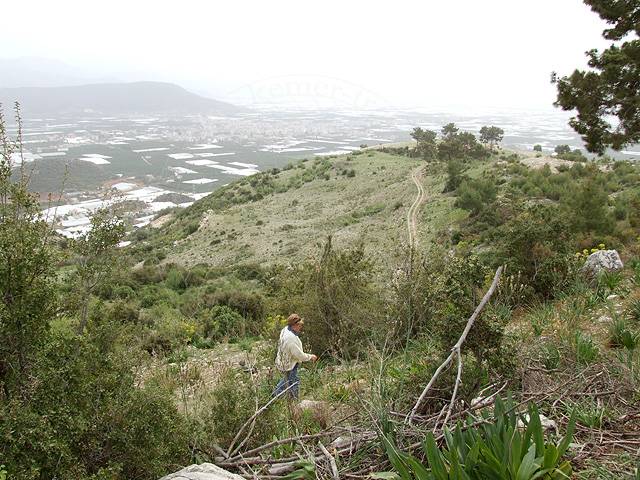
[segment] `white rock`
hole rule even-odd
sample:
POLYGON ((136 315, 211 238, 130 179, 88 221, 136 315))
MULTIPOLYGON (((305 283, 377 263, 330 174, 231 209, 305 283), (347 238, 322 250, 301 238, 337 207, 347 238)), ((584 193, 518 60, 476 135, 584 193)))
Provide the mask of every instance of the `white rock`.
POLYGON ((298 408, 303 411, 312 411, 323 410, 328 408, 328 403, 323 401, 307 400, 306 399, 299 402, 298 408))
POLYGON ((245 480, 240 476, 229 472, 210 463, 204 463, 196 466, 196 464, 186 467, 179 471, 163 477, 159 480, 245 480))
POLYGON ((608 296, 607 296, 606 300, 609 301, 610 301, 614 300, 618 298, 618 295, 613 294, 608 296))
POLYGON ((294 415, 297 416, 303 414, 303 413, 312 417, 321 427, 326 427, 334 422, 333 414, 329 403, 324 401, 301 400, 294 411, 294 415))
MULTIPOLYGON (((542 426, 544 430, 554 430, 557 434, 558 430, 557 425, 555 421, 550 419, 543 414, 539 414, 540 421, 542 426)), ((518 419, 518 428, 525 428, 525 424, 522 419, 518 419)), ((528 425, 530 420, 529 413, 524 414, 524 418, 528 425)))
POLYGON ((478 408, 482 408, 492 403, 493 399, 486 397, 479 396, 472 399, 470 405, 473 409, 474 407, 478 408))
POLYGON ((617 251, 615 250, 601 250, 589 255, 583 267, 583 270, 593 275, 598 273, 603 270, 610 271, 617 271, 623 269, 623 263, 617 251))
POLYGON ((331 449, 339 449, 352 445, 354 442, 354 438, 348 435, 344 435, 346 436, 340 436, 338 437, 330 443, 328 447, 331 449))

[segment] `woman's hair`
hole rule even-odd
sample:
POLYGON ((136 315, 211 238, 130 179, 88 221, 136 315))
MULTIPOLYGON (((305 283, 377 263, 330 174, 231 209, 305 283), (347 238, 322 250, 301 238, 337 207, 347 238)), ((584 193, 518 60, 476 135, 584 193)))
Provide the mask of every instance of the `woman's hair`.
POLYGON ((288 317, 287 322, 288 326, 292 326, 302 321, 301 317, 297 314, 295 313, 293 313, 288 317))

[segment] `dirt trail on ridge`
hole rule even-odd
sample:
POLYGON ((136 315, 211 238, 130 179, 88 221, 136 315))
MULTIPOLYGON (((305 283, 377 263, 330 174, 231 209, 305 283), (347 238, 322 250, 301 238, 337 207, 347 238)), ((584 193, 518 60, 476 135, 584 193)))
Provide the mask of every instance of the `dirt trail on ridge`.
POLYGON ((417 233, 417 216, 420 208, 426 199, 426 193, 421 183, 423 170, 423 166, 421 166, 411 172, 412 179, 416 186, 418 191, 416 198, 410 207, 407 213, 407 224, 409 240, 409 246, 412 248, 416 247, 418 242, 417 233))

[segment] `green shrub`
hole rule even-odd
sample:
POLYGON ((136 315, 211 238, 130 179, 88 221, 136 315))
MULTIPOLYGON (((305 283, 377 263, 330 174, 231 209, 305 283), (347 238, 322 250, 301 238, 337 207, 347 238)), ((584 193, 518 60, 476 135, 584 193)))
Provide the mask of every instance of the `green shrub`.
POLYGON ((605 297, 610 294, 614 293, 618 287, 624 279, 621 272, 615 271, 611 271, 603 270, 598 274, 597 281, 598 290, 602 292, 601 296, 605 297))
POLYGON ((529 317, 533 331, 536 336, 540 336, 545 330, 549 324, 553 317, 555 310, 554 305, 549 303, 545 303, 541 305, 536 307, 529 313, 529 317))
POLYGON ((285 315, 295 311, 306 318, 305 335, 312 347, 313 353, 320 354, 326 353, 349 358, 356 357, 367 350, 370 341, 384 340, 388 327, 384 319, 384 309, 379 292, 374 284, 373 263, 366 254, 362 245, 343 250, 335 250, 329 237, 317 260, 303 263, 287 269, 282 268, 273 270, 266 287, 272 301, 274 313, 285 315))
POLYGON ((495 184, 492 179, 465 179, 459 185, 457 189, 457 198, 454 205, 459 208, 469 211, 473 215, 477 215, 488 206, 495 201, 497 192, 495 184))
POLYGON ((93 318, 100 318, 100 322, 109 322, 119 324, 135 324, 139 322, 140 310, 136 304, 129 301, 120 301, 111 302, 105 305, 101 308, 98 307, 93 310, 92 315, 93 318))
POLYGON ((579 184, 572 195, 567 195, 563 202, 572 213, 572 221, 574 229, 578 232, 594 232, 600 234, 607 234, 612 233, 615 227, 614 221, 608 209, 608 195, 605 189, 597 179, 593 178, 589 178, 579 184))
POLYGON ((633 273, 633 279, 635 284, 639 286, 640 286, 640 260, 636 259, 634 259, 629 263, 632 269, 633 273))
POLYGON ((456 159, 452 159, 447 162, 447 180, 444 188, 443 193, 451 192, 455 192, 458 188, 465 178, 463 175, 464 168, 464 164, 460 160, 456 159))
POLYGON ((552 370, 556 369, 560 366, 561 358, 561 353, 557 346, 553 344, 546 344, 543 349, 542 361, 544 365, 547 370, 552 370))
POLYGON ((498 244, 498 262, 508 264, 511 271, 520 272, 524 283, 532 287, 536 294, 543 298, 554 298, 575 282, 578 266, 574 256, 573 235, 568 221, 559 208, 553 206, 537 205, 527 209, 499 228, 493 236, 498 244))
POLYGON ((222 340, 220 339, 235 340, 244 337, 246 333, 246 320, 235 310, 225 305, 216 305, 207 313, 202 315, 200 319, 204 338, 211 340, 222 340))
POLYGON ((245 333, 249 335, 257 336, 262 333, 266 316, 266 309, 264 297, 260 293, 247 291, 224 289, 216 292, 206 298, 207 304, 211 306, 226 306, 238 313, 247 320, 245 327, 245 333))
POLYGON ((632 322, 640 323, 640 299, 632 300, 626 310, 626 315, 632 322))
POLYGON ((199 228, 199 221, 196 220, 189 223, 184 227, 184 236, 186 237, 196 232, 199 228))
POLYGON ((165 474, 168 465, 187 462, 187 434, 186 425, 178 414, 168 392, 137 386, 125 351, 103 350, 115 345, 104 343, 98 347, 88 339, 68 334, 54 334, 41 353, 30 383, 30 394, 28 401, 15 398, 0 405, 0 438, 9 440, 0 442, 0 456, 6 464, 9 478, 39 479, 54 478, 85 479, 111 471, 113 479, 141 478, 151 480, 165 474))
POLYGON ((185 277, 185 273, 183 269, 176 266, 172 266, 168 271, 166 277, 165 282, 167 286, 173 290, 178 292, 182 291, 187 288, 187 283, 185 277))
POLYGON ((143 337, 143 348, 150 353, 169 352, 180 346, 186 345, 192 341, 197 331, 197 327, 195 323, 185 318, 180 311, 165 304, 158 304, 148 310, 142 312, 140 318, 142 323, 153 326, 144 332, 143 337))
POLYGON ((115 288, 113 294, 114 292, 114 297, 118 299, 130 299, 135 297, 136 295, 134 289, 127 285, 120 285, 115 288))
POLYGON ((597 404, 597 403, 592 400, 586 400, 580 403, 572 404, 570 407, 570 411, 574 412, 575 417, 578 423, 593 429, 600 429, 606 421, 606 408, 597 404))
POLYGON ((132 269, 132 277, 138 282, 144 285, 154 284, 159 283, 163 281, 165 277, 165 273, 164 269, 154 265, 145 265, 140 268, 132 269))
POLYGON ((155 305, 161 304, 165 304, 172 307, 176 307, 178 304, 180 296, 177 292, 168 288, 158 285, 146 285, 140 289, 138 296, 142 308, 149 308, 155 305))

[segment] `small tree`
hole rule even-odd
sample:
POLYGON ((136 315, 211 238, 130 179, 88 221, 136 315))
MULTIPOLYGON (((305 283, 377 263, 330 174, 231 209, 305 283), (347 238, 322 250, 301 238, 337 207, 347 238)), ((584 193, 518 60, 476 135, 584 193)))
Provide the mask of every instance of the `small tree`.
POLYGON ((460 160, 456 159, 452 159, 447 162, 447 181, 443 191, 443 193, 451 192, 456 191, 459 186, 464 178, 463 174, 464 168, 464 164, 460 160))
POLYGON ((16 117, 18 125, 17 139, 13 140, 7 135, 3 114, 0 108, 0 339, 0 385, 6 398, 19 393, 24 382, 28 380, 29 372, 39 347, 45 342, 49 321, 56 313, 56 300, 53 279, 54 251, 52 247, 52 230, 43 217, 37 197, 28 191, 29 176, 22 153, 22 130, 19 108, 16 103, 16 117), (20 162, 19 167, 13 163, 16 159, 20 162))
POLYGON ((536 144, 535 146, 534 144, 533 151, 538 152, 542 152, 542 146, 538 144, 536 144))
POLYGON ((455 125, 453 122, 447 124, 442 128, 441 132, 443 137, 446 138, 453 136, 457 134, 459 130, 455 125))
POLYGON ((489 145, 492 151, 494 146, 502 141, 504 134, 504 130, 498 127, 492 126, 483 126, 480 131, 480 140, 481 142, 489 145))
POLYGON ((554 150, 557 155, 560 155, 567 154, 571 153, 571 149, 568 144, 567 146, 566 144, 564 145, 560 145, 556 146, 554 150))
POLYGON ((416 141, 416 152, 422 159, 429 160, 435 158, 437 152, 436 139, 437 135, 436 132, 429 130, 424 130, 419 127, 415 127, 410 136, 416 141))
POLYGON ((600 234, 608 234, 612 232, 614 228, 614 220, 608 208, 608 194, 600 183, 595 178, 587 178, 572 195, 566 198, 566 203, 569 210, 573 213, 572 217, 574 226, 577 232, 592 232, 600 234))
POLYGON ((557 83, 557 98, 555 105, 567 111, 576 110, 577 114, 570 119, 569 124, 584 139, 588 151, 602 154, 608 146, 618 150, 629 144, 640 142, 640 104, 637 100, 640 96, 640 63, 638 54, 640 47, 640 3, 632 0, 583 0, 587 5, 612 27, 603 32, 603 37, 615 43, 602 52, 592 49, 587 52, 589 70, 576 70, 570 75, 558 79, 554 72, 551 81, 557 83), (616 122, 609 121, 611 116, 616 117, 616 122))
POLYGON ((461 132, 448 135, 443 141, 438 144, 438 157, 442 160, 461 159, 465 160, 472 159, 479 159, 485 157, 487 153, 485 148, 477 142, 476 136, 469 132, 461 132))
POLYGON ((73 242, 73 250, 77 254, 75 279, 80 305, 80 319, 77 332, 82 333, 86 325, 88 317, 88 305, 92 293, 102 282, 106 281, 109 275, 115 267, 117 254, 117 246, 125 234, 125 226, 123 221, 117 213, 116 207, 106 207, 97 211, 91 218, 91 230, 73 242))

